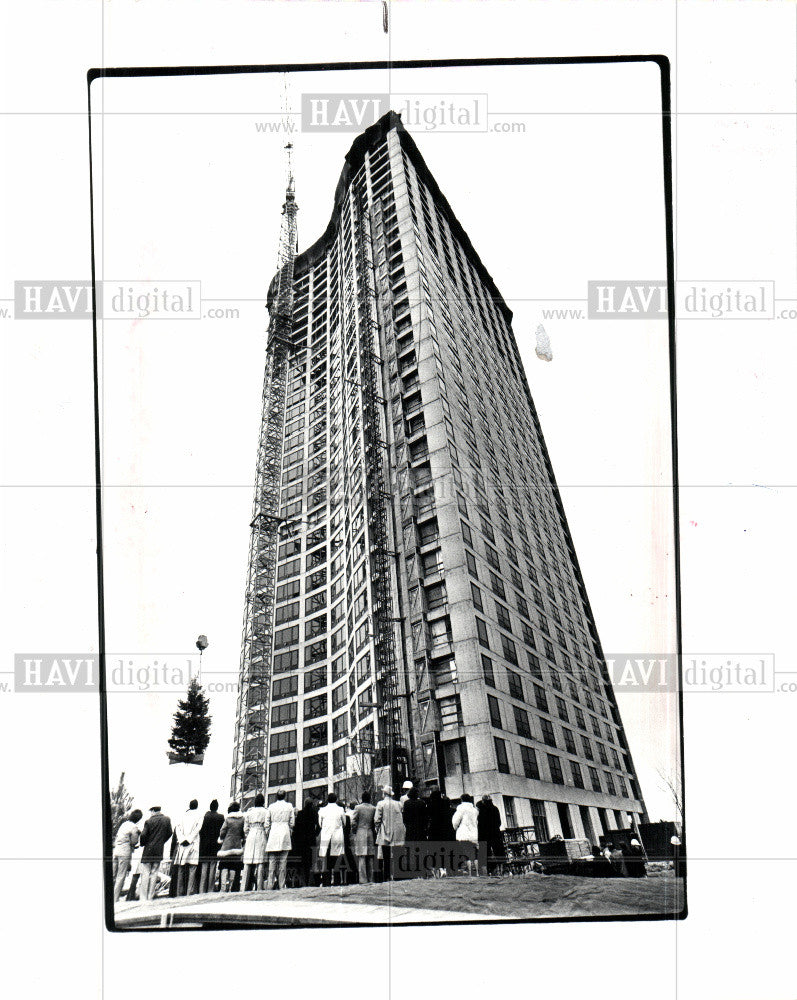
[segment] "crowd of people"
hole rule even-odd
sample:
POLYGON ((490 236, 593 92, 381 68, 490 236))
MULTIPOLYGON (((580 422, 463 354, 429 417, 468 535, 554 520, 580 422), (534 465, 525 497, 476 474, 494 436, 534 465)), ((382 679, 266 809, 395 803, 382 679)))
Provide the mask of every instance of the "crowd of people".
POLYGON ((219 812, 217 799, 203 815, 195 798, 175 823, 156 805, 140 830, 141 809, 134 809, 119 826, 113 845, 114 902, 120 898, 136 852, 140 847, 139 871, 133 874, 126 899, 151 899, 167 885, 172 897, 212 891, 231 892, 286 887, 288 854, 298 857, 301 885, 329 885, 351 881, 365 883, 392 878, 391 852, 407 843, 456 841, 487 846, 489 868, 495 866, 504 853, 500 812, 487 794, 476 805, 472 796, 465 792, 455 804, 437 789, 422 798, 411 781, 406 781, 400 796, 387 786, 375 804, 369 791, 363 791, 359 802, 341 803, 332 791, 323 805, 311 796, 296 810, 281 789, 267 807, 263 793, 256 796, 253 805, 243 813, 237 800, 230 803, 225 816, 219 812), (169 874, 162 872, 165 847, 171 838, 169 874))

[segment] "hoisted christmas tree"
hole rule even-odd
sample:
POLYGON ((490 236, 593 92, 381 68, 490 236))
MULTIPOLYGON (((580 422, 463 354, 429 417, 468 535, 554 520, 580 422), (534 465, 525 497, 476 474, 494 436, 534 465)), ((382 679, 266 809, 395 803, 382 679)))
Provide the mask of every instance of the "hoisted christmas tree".
POLYGON ((193 678, 188 687, 186 698, 179 701, 177 710, 173 716, 172 734, 168 742, 172 750, 168 754, 170 764, 182 763, 203 764, 205 751, 208 745, 210 737, 211 718, 208 713, 209 699, 205 696, 204 691, 197 678, 193 678))

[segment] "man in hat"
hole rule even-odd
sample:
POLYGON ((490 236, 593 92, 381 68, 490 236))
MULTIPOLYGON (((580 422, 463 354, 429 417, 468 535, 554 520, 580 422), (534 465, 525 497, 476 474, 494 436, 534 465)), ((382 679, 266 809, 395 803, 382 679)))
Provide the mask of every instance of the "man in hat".
POLYGON ((402 789, 403 793, 399 801, 400 805, 402 809, 409 796, 408 793, 414 786, 412 780, 406 780, 403 784, 402 789))
POLYGON ((164 846, 172 835, 172 827, 170 818, 162 813, 160 805, 156 805, 150 808, 150 816, 146 821, 141 835, 140 842, 143 846, 140 875, 140 900, 148 900, 154 897, 156 886, 155 874, 159 868, 163 858, 164 846))

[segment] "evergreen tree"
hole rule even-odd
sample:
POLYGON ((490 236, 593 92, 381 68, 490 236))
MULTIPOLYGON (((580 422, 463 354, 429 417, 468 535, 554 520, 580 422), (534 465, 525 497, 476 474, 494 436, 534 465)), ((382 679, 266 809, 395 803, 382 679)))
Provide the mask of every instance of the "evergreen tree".
POLYGON ((126 787, 124 781, 125 773, 121 772, 116 790, 110 790, 111 819, 111 825, 112 835, 115 837, 123 818, 130 810, 133 800, 126 787))
POLYGON ((182 763, 193 763, 195 756, 204 754, 210 739, 211 718, 208 713, 209 701, 196 677, 189 684, 186 697, 178 702, 178 708, 173 717, 172 735, 167 743, 173 752, 172 761, 182 763))

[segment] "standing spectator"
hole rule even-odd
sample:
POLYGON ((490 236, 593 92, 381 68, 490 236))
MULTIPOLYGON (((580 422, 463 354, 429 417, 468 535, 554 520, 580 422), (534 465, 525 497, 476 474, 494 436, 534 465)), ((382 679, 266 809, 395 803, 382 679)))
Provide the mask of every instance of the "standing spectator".
POLYGON ((243 856, 243 876, 241 886, 241 891, 248 891, 250 873, 254 870, 256 874, 256 887, 259 892, 264 889, 266 842, 265 826, 266 818, 265 799, 263 793, 258 793, 255 798, 253 807, 247 810, 244 816, 244 831, 246 839, 243 856))
MULTIPOLYGON (((344 828, 345 883, 348 884, 349 876, 353 878, 358 869, 353 850, 353 839, 352 826, 354 814, 357 804, 356 802, 351 802, 348 808, 345 809, 344 828)), ((344 884, 344 875, 341 871, 341 884, 344 884)))
POLYGON ((335 793, 329 793, 326 805, 319 810, 318 818, 320 827, 319 856, 323 865, 323 885, 332 885, 332 876, 333 858, 338 859, 344 856, 345 840, 344 836, 345 822, 345 811, 337 802, 337 797, 335 793))
POLYGON ((402 786, 402 794, 399 800, 399 803, 402 809, 409 796, 409 792, 414 786, 412 780, 405 780, 402 786))
POLYGON ((495 859, 504 857, 505 853, 501 829, 501 817, 500 812, 493 802, 489 794, 484 794, 478 805, 478 840, 486 843, 488 858, 488 872, 495 872, 499 863, 495 859))
POLYGON ((178 821, 175 828, 175 836, 178 844, 175 864, 178 870, 178 881, 177 896, 193 895, 197 889, 197 880, 199 857, 199 837, 202 824, 202 817, 199 812, 197 799, 192 799, 186 812, 178 821))
POLYGON ((307 797, 296 817, 293 836, 294 848, 301 860, 302 881, 304 886, 310 886, 314 850, 316 846, 316 838, 319 831, 317 801, 311 797, 307 797))
POLYGON ((377 804, 374 819, 377 843, 382 850, 382 874, 385 881, 393 879, 392 864, 392 848, 405 845, 405 830, 400 803, 395 799, 392 787, 387 786, 383 788, 384 798, 377 804))
POLYGON ((631 877, 646 877, 647 875, 644 857, 644 852, 641 844, 639 840, 635 838, 631 838, 626 857, 626 866, 628 873, 631 877))
POLYGON ((114 903, 119 900, 127 875, 130 869, 132 855, 138 844, 140 833, 137 824, 143 816, 141 809, 135 809, 121 823, 114 839, 112 855, 112 872, 114 884, 113 895, 114 903))
POLYGON ((200 880, 199 893, 214 892, 217 866, 218 838, 225 818, 218 812, 218 800, 214 799, 210 803, 209 811, 205 813, 200 831, 199 844, 200 872, 200 880))
POLYGON ((175 828, 173 831, 173 835, 171 839, 170 852, 169 883, 169 897, 173 898, 177 896, 179 879, 179 869, 177 865, 178 842, 175 828))
MULTIPOLYGON (((478 814, 471 795, 467 793, 463 793, 453 817, 452 822, 457 841, 474 845, 474 855, 478 855, 478 814)), ((473 867, 473 861, 468 859, 468 871, 472 873, 473 867)))
POLYGON ((374 819, 376 807, 372 805, 370 792, 366 790, 362 794, 360 804, 355 807, 351 827, 353 842, 353 853, 357 860, 359 882, 363 884, 373 882, 373 863, 375 851, 375 842, 374 819))
POLYGON ((150 808, 150 816, 145 822, 140 841, 144 848, 141 860, 140 899, 147 900, 154 898, 156 887, 155 873, 159 870, 163 858, 164 846, 172 835, 172 825, 169 817, 163 814, 159 805, 150 808))
POLYGON ((610 860, 615 877, 626 877, 628 873, 625 862, 624 853, 621 844, 619 843, 616 845, 611 845, 611 855, 610 860))
POLYGON ((141 859, 143 852, 143 847, 139 838, 138 847, 134 850, 131 858, 130 879, 128 888, 125 899, 129 902, 133 902, 138 898, 137 889, 140 877, 140 871, 141 859))
POLYGON ((240 804, 236 801, 232 801, 228 808, 228 813, 224 821, 219 834, 219 841, 220 845, 217 855, 220 878, 220 890, 224 892, 231 891, 236 892, 240 889, 244 837, 244 817, 240 810, 240 804))
POLYGON ((295 821, 295 811, 292 805, 286 801, 286 792, 281 789, 276 792, 276 799, 268 808, 266 812, 265 831, 267 836, 266 851, 269 857, 268 880, 268 888, 271 889, 278 880, 279 889, 284 889, 286 885, 287 860, 291 847, 291 834, 295 821))
POLYGON ((426 841, 428 820, 426 803, 418 795, 416 787, 411 787, 407 793, 407 797, 403 805, 402 815, 405 828, 405 841, 410 842, 426 841))
POLYGON ((450 842, 455 840, 455 834, 452 822, 453 810, 450 801, 438 788, 431 792, 427 806, 428 814, 428 840, 438 842, 450 842))
POLYGON ((467 793, 463 793, 452 819, 452 825, 455 832, 456 840, 460 842, 470 842, 477 845, 479 838, 478 827, 478 814, 471 795, 467 793))

